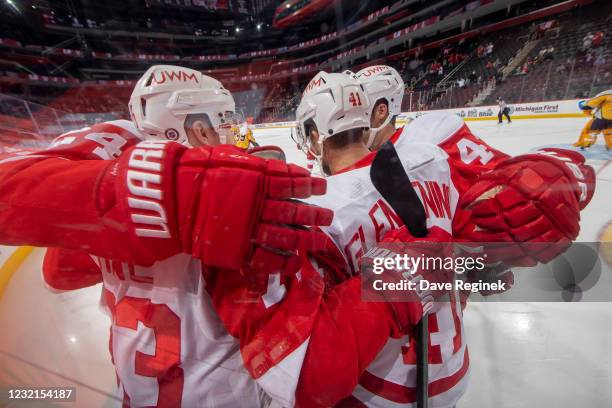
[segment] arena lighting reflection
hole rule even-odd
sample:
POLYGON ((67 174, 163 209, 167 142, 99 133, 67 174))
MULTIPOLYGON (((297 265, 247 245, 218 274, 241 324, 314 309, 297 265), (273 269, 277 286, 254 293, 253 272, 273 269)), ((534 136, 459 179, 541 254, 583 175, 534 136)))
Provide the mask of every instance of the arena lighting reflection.
POLYGON ((321 12, 333 4, 334 0, 287 0, 279 6, 276 9, 273 20, 273 28, 284 28, 294 26, 308 19, 316 16, 321 12))
POLYGON ((532 326, 532 322, 527 314, 520 314, 515 317, 514 322, 514 327, 520 331, 523 332, 528 332, 532 326))
POLYGON ((15 11, 20 12, 20 11, 15 2, 13 1, 15 0, 6 0, 6 3, 14 9, 15 11))

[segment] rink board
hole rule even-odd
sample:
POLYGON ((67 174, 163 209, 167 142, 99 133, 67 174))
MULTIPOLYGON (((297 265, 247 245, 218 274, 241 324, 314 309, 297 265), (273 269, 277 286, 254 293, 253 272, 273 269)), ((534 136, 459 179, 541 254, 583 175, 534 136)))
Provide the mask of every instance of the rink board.
MULTIPOLYGON (((563 118, 574 118, 586 116, 578 107, 579 99, 564 100, 540 102, 508 104, 509 114, 513 119, 563 118)), ((498 120, 499 105, 487 105, 489 106, 469 107, 437 110, 433 111, 419 111, 402 113, 398 119, 399 121, 409 119, 413 119, 429 112, 446 112, 453 113, 466 121, 494 120, 498 120)))

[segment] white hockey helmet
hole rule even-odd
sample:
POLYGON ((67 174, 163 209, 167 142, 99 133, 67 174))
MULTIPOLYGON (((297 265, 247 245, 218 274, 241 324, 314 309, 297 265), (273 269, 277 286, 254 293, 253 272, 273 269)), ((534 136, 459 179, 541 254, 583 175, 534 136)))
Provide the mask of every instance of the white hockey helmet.
POLYGON ((370 147, 375 139, 376 133, 390 123, 391 119, 401 113, 401 107, 405 89, 403 80, 400 75, 394 68, 384 65, 376 65, 359 70, 355 75, 364 88, 370 99, 373 109, 378 101, 384 99, 387 103, 389 114, 385 120, 379 127, 370 129, 369 139, 366 146, 370 147))
POLYGON ((341 73, 329 73, 321 71, 309 82, 304 91, 296 112, 297 130, 298 138, 297 142, 299 147, 320 161, 322 154, 322 147, 325 140, 339 133, 349 130, 370 127, 370 114, 372 107, 363 87, 355 77, 341 73), (320 154, 315 154, 310 145, 310 129, 312 125, 316 126, 319 136, 320 154))
POLYGON ((164 65, 156 65, 149 68, 136 84, 129 101, 129 108, 132 119, 139 130, 150 136, 176 141, 188 145, 187 135, 184 126, 187 115, 192 114, 206 114, 212 126, 219 134, 221 143, 225 143, 225 139, 229 133, 234 120, 235 110, 235 103, 232 95, 219 81, 196 70, 178 66, 164 65))

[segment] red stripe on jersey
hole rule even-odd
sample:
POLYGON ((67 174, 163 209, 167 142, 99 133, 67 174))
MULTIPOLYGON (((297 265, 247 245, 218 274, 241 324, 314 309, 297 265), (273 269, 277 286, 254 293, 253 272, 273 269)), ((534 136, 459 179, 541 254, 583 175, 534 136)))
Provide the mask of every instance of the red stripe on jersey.
POLYGON ((402 133, 404 129, 404 127, 399 127, 401 128, 396 129, 395 133, 391 136, 389 140, 394 144, 396 143, 402 133))
MULTIPOLYGON (((407 387, 378 377, 365 370, 360 379, 359 384, 372 393, 393 402, 405 404, 416 402, 417 392, 416 388, 412 387, 407 387)), ((430 396, 438 395, 449 390, 453 387, 464 377, 468 370, 469 366, 469 355, 466 347, 464 354, 464 358, 462 367, 452 375, 429 383, 428 387, 430 396)))

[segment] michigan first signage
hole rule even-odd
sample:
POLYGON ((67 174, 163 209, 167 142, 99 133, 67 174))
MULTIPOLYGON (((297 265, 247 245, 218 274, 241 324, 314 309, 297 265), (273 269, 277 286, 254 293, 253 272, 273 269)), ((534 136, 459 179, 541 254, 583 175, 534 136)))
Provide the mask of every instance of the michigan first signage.
MULTIPOLYGON (((579 100, 564 100, 529 103, 508 104, 510 111, 510 116, 514 119, 552 118, 579 117, 585 116, 578 107, 579 100)), ((471 107, 439 110, 435 111, 420 111, 403 113, 397 118, 400 125, 408 119, 413 119, 429 112, 437 112, 441 111, 454 113, 466 121, 485 120, 498 120, 499 107, 496 105, 488 105, 490 106, 471 107)))

